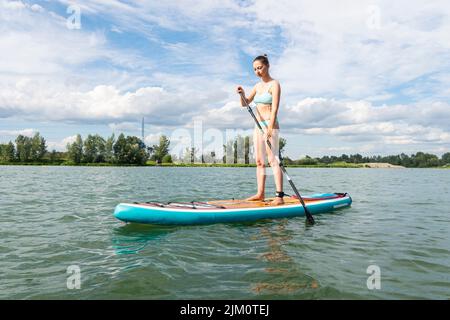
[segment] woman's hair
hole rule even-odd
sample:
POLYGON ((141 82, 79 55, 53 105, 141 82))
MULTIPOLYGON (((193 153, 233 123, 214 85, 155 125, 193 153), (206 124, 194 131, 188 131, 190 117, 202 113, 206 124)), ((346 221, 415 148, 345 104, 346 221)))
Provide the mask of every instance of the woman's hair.
POLYGON ((269 62, 267 54, 262 54, 264 55, 257 56, 253 61, 253 62, 258 61, 262 62, 264 65, 268 66, 269 64, 269 62))

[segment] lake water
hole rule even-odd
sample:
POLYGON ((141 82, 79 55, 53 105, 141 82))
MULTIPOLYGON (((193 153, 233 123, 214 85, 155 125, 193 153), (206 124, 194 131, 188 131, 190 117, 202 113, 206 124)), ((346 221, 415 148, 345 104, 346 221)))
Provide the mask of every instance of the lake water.
MULTIPOLYGON (((354 201, 352 207, 329 214, 317 215, 315 226, 306 226, 303 217, 250 223, 171 227, 125 224, 112 217, 114 206, 120 202, 141 201, 180 201, 243 198, 255 192, 255 168, 82 167, 0 166, 0 271, 0 299, 410 299, 450 299, 450 170, 418 169, 321 169, 287 168, 289 173, 302 195, 318 192, 349 192, 354 201), (74 284, 72 274, 67 272, 69 266, 77 266, 80 271, 80 289, 68 289, 67 283, 74 284), (379 283, 375 279, 378 273, 369 274, 367 269, 380 271, 379 283), (370 276, 369 284, 381 284, 379 289, 367 285, 370 276)), ((267 176, 267 196, 274 194, 273 176, 267 176)), ((291 193, 289 186, 285 181, 285 193, 291 193)))

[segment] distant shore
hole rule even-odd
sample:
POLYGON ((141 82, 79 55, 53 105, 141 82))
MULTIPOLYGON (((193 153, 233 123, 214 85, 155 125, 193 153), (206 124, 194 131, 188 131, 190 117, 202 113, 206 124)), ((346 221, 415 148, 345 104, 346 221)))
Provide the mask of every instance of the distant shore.
MULTIPOLYGON (((158 164, 153 161, 147 161, 145 165, 118 164, 104 163, 91 163, 75 164, 67 162, 7 162, 0 162, 0 166, 57 166, 80 167, 228 167, 232 168, 249 167, 256 167, 256 164, 246 164, 240 163, 234 164, 212 163, 162 163, 158 164)), ((343 162, 335 162, 337 163, 325 164, 316 164, 306 165, 288 164, 284 166, 287 168, 339 168, 382 169, 406 169, 406 167, 387 163, 359 163, 359 164, 343 162)), ((450 169, 450 166, 429 167, 425 168, 444 169, 450 169)))

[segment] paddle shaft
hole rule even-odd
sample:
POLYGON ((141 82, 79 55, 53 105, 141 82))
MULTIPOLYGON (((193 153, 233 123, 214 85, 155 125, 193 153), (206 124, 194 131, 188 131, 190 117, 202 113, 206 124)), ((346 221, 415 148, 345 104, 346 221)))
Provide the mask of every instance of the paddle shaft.
MULTIPOLYGON (((315 222, 313 217, 307 208, 302 197, 288 174, 282 162, 282 158, 280 150, 279 152, 279 156, 275 155, 276 158, 282 171, 285 175, 291 187, 303 206, 307 220, 310 224, 314 224, 315 222)), ((241 95, 242 100, 245 104, 247 109, 251 115, 262 134, 264 134, 264 131, 256 117, 253 111, 247 101, 247 100, 242 92, 240 92, 240 97, 241 95)), ((273 151, 271 143, 269 137, 266 142, 270 149, 273 151)))

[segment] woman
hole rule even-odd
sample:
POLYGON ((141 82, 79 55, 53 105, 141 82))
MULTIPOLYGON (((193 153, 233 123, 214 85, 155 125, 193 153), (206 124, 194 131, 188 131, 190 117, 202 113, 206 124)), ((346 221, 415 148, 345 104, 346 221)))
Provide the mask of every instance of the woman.
POLYGON ((253 101, 256 103, 256 117, 265 132, 263 136, 256 124, 255 125, 253 140, 254 144, 254 151, 257 169, 257 194, 245 200, 252 201, 263 201, 265 196, 265 160, 266 156, 273 171, 277 193, 275 199, 270 203, 273 205, 279 205, 284 203, 283 196, 283 179, 282 172, 277 159, 279 140, 279 124, 277 120, 277 114, 279 106, 281 90, 279 82, 271 77, 269 73, 269 62, 266 54, 255 58, 253 62, 254 73, 262 80, 254 86, 249 96, 245 97, 244 89, 240 86, 237 87, 237 92, 243 94, 248 103, 241 98, 241 105, 244 106, 253 101), (272 146, 272 151, 269 147, 266 142, 269 138, 272 146))

